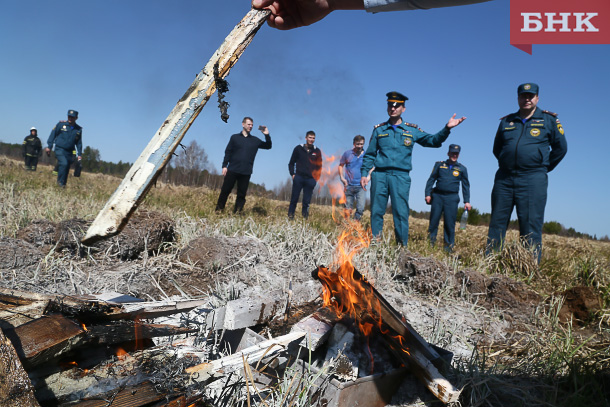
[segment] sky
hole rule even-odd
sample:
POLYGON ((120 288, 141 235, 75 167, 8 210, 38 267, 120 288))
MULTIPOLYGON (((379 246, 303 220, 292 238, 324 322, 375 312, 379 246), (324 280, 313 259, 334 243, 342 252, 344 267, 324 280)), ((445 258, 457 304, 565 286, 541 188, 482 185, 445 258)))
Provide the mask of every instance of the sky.
MULTIPOLYGON (((220 173, 224 150, 231 134, 239 133, 244 115, 254 118, 254 134, 262 138, 257 125, 268 125, 273 143, 272 151, 259 150, 251 181, 271 189, 289 179, 287 164, 294 147, 303 142, 308 129, 317 132, 316 143, 327 157, 338 156, 352 146, 352 138, 359 133, 368 139, 374 126, 387 120, 385 93, 395 90, 409 97, 403 119, 435 134, 453 114, 468 117, 439 149, 414 146, 410 207, 415 210, 430 210, 424 201, 424 187, 435 161, 446 159, 448 143, 461 144, 460 162, 467 166, 471 185, 471 204, 482 212, 491 212, 490 196, 497 164, 491 149, 500 118, 518 109, 516 90, 519 83, 534 82, 540 85, 539 107, 557 113, 565 130, 569 148, 566 157, 550 175, 545 219, 600 237, 610 234, 608 163, 610 140, 606 127, 610 108, 610 45, 534 45, 532 56, 510 45, 509 0, 496 0, 474 5, 427 10, 378 13, 359 11, 335 12, 316 24, 285 32, 263 26, 227 77, 230 88, 224 99, 230 103, 228 123, 222 122, 214 94, 182 141, 185 146, 194 140, 204 148, 213 167, 220 173)), ((80 111, 78 122, 83 128, 83 144, 99 150, 103 161, 134 162, 224 39, 250 9, 250 0, 52 0, 0 0, 0 142, 21 143, 35 125, 44 144, 55 123, 65 119, 68 108, 80 111)))

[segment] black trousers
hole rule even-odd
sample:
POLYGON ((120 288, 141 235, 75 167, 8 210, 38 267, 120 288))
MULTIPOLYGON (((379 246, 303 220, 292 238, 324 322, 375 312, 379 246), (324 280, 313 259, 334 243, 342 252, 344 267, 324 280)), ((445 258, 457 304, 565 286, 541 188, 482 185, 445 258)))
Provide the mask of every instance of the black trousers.
POLYGON ((243 210, 246 200, 247 191, 251 174, 239 174, 231 171, 227 171, 223 183, 219 197, 217 202, 216 209, 220 211, 224 210, 228 197, 237 182, 237 195, 234 209, 234 213, 243 210))

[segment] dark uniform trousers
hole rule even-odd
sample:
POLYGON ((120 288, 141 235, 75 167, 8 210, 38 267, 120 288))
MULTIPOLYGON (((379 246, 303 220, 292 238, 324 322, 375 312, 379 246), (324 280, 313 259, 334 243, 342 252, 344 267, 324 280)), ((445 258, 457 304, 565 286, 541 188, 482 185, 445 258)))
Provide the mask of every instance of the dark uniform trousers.
POLYGON ((429 229, 429 238, 432 245, 434 245, 436 241, 438 228, 440 222, 441 212, 444 216, 444 236, 445 250, 450 251, 452 250, 455 244, 455 228, 457 217, 457 212, 460 199, 458 193, 447 193, 433 190, 432 195, 429 229))
POLYGON ((57 181, 60 186, 65 186, 67 182, 67 179, 70 167, 73 161, 73 155, 72 150, 67 150, 60 147, 56 146, 55 150, 55 154, 57 159, 58 165, 58 172, 57 181))
POLYGON ((547 197, 548 177, 546 171, 521 172, 517 171, 510 172, 499 169, 496 174, 492 194, 492 213, 489 227, 488 242, 492 249, 499 250, 503 242, 514 206, 519 220, 520 235, 526 238, 528 242, 537 252, 536 257, 540 260, 542 237, 541 233, 544 220, 544 214, 547 197))
POLYGON ((227 170, 227 174, 225 175, 223 183, 216 207, 216 211, 222 211, 225 207, 227 199, 236 183, 237 183, 236 199, 233 213, 242 211, 246 201, 246 196, 251 176, 251 174, 240 174, 227 170))
POLYGON ((36 171, 38 162, 38 156, 27 154, 26 153, 25 160, 25 168, 28 170, 36 171))

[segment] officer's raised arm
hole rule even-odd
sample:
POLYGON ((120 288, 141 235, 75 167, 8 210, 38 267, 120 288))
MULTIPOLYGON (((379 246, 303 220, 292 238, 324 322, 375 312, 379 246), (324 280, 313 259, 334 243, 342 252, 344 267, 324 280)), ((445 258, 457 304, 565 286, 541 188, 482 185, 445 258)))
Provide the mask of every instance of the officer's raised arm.
POLYGON ((463 122, 465 119, 466 121, 466 117, 463 116, 463 117, 456 119, 456 113, 454 113, 452 117, 449 120, 446 126, 451 129, 457 126, 463 122))

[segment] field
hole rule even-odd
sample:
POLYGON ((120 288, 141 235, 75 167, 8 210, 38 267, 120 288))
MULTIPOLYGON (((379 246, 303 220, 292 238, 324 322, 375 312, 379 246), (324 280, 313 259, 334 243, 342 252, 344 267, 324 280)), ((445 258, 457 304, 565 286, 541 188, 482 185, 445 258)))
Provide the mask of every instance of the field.
MULTIPOLYGON (((427 241, 427 221, 412 218, 408 250, 396 246, 392 237, 391 215, 387 215, 383 241, 362 249, 354 258, 354 264, 398 310, 402 312, 428 341, 455 353, 452 380, 464 389, 460 402, 464 406, 610 406, 610 243, 545 235, 541 264, 536 265, 529 251, 519 243, 516 232, 510 231, 504 251, 490 257, 483 256, 487 228, 471 226, 457 232, 455 252, 449 255, 439 248, 430 247, 427 241), (565 306, 573 296, 585 309, 565 306)), ((246 286, 285 288, 289 281, 302 282, 310 280, 310 271, 318 265, 336 263, 335 250, 339 233, 353 226, 340 219, 340 211, 324 206, 312 206, 309 220, 289 222, 286 217, 288 203, 249 196, 244 213, 236 216, 230 213, 218 214, 214 212, 217 191, 168 185, 157 183, 139 209, 159 212, 174 220, 176 227, 176 241, 159 253, 143 255, 133 261, 120 261, 115 258, 97 259, 51 248, 39 262, 26 269, 0 267, 0 286, 50 293, 87 293, 112 290, 142 297, 159 298, 179 291, 192 296, 214 293, 219 302, 235 295, 246 286), (235 262, 204 271, 179 259, 178 253, 195 238, 201 236, 251 239, 265 247, 265 255, 243 255, 235 262)), ((42 218, 55 223, 77 218, 92 221, 121 180, 105 175, 83 173, 81 178, 69 177, 66 190, 57 188, 50 167, 40 166, 37 172, 24 172, 20 162, 0 157, 0 239, 5 243, 17 237, 20 230, 42 218)), ((413 401, 399 394, 391 402, 397 406, 431 405, 426 400, 413 401)), ((363 224, 367 225, 369 215, 365 213, 363 224)))

